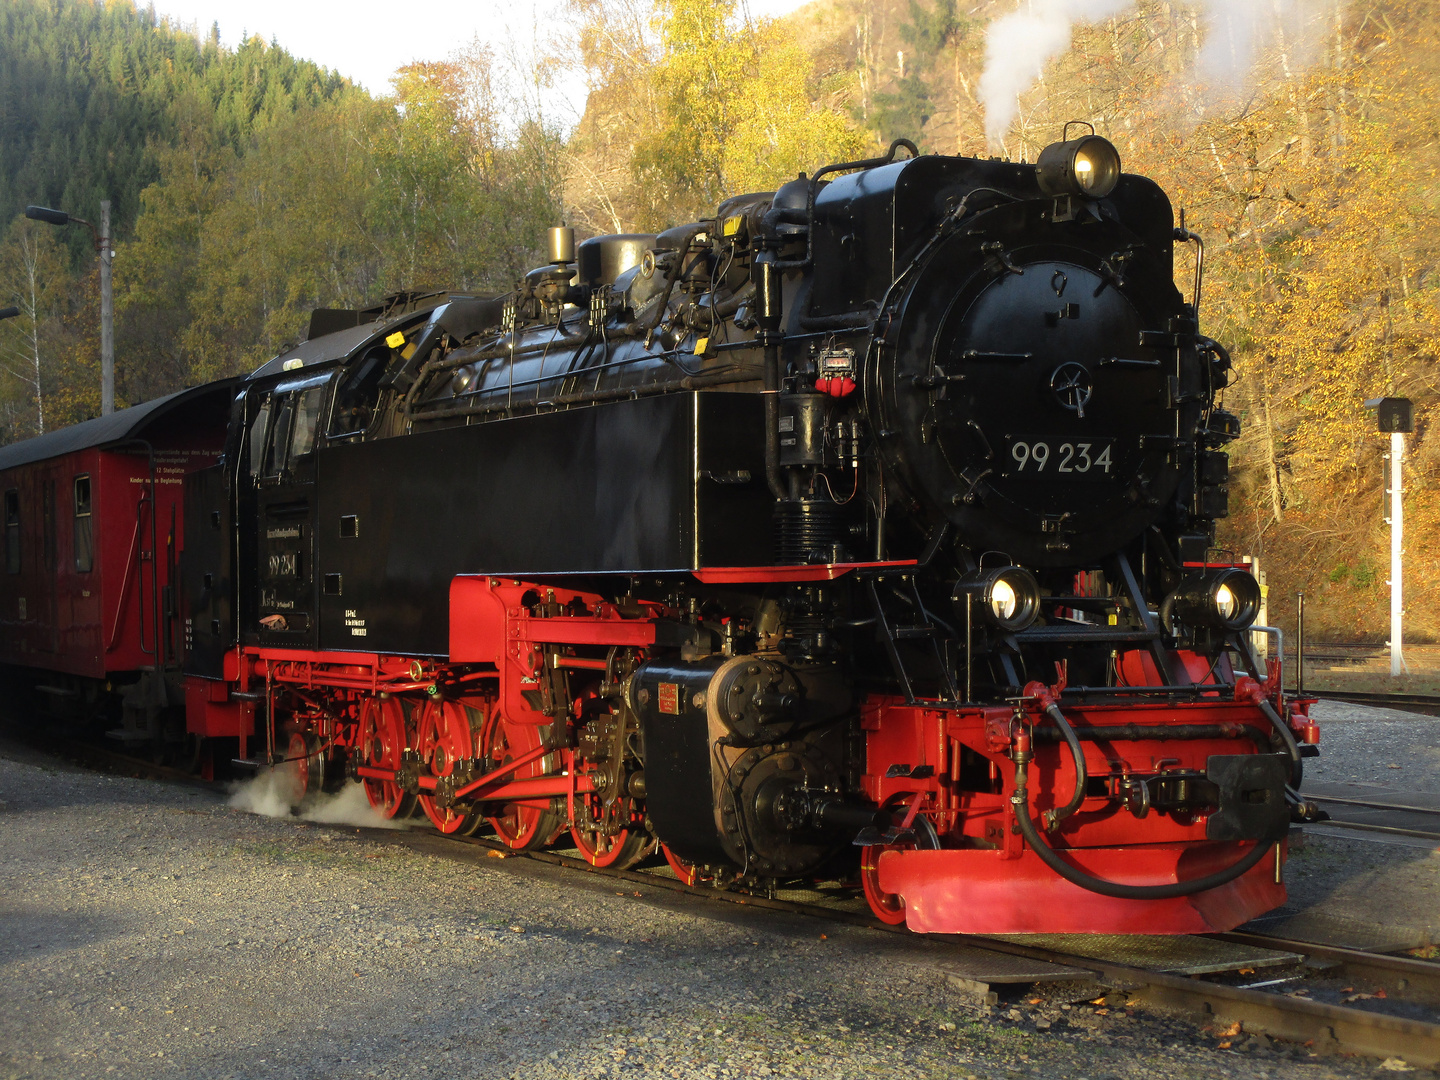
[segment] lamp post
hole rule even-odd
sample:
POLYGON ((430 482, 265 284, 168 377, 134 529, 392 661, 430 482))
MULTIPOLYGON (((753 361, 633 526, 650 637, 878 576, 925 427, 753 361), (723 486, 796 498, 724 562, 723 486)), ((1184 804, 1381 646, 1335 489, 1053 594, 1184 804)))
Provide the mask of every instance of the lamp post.
POLYGON ((34 205, 27 206, 25 212, 27 218, 58 226, 77 224, 85 226, 91 230, 100 260, 102 401, 101 406, 102 415, 108 415, 114 412, 114 355, 113 300, 111 277, 112 252, 110 234, 110 200, 100 202, 101 216, 99 228, 89 222, 62 211, 34 205))
POLYGON ((1403 586, 1403 496, 1401 468, 1406 434, 1414 432, 1413 404, 1408 398, 1388 397, 1367 400, 1364 407, 1376 409, 1379 433, 1390 435, 1388 499, 1391 548, 1390 577, 1390 604, 1391 626, 1390 633, 1391 677, 1399 677, 1405 670, 1402 643, 1403 586))

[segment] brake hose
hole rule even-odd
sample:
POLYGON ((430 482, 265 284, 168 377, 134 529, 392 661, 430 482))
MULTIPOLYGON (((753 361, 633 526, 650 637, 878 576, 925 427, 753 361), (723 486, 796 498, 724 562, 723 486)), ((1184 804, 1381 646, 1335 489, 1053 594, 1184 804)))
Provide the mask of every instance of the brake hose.
POLYGON ((1266 716, 1283 743, 1291 764, 1291 777, 1290 786, 1298 791, 1301 785, 1303 776, 1303 759, 1297 742, 1288 724, 1282 719, 1269 700, 1261 694, 1257 694, 1254 699, 1255 703, 1266 716))
POLYGON ((1083 752, 1076 734, 1058 706, 1052 701, 1046 704, 1045 712, 1056 725, 1068 745, 1073 758, 1076 775, 1074 789, 1068 803, 1064 806, 1045 813, 1048 830, 1053 831, 1063 819, 1073 814, 1083 802, 1088 781, 1088 774, 1083 752))

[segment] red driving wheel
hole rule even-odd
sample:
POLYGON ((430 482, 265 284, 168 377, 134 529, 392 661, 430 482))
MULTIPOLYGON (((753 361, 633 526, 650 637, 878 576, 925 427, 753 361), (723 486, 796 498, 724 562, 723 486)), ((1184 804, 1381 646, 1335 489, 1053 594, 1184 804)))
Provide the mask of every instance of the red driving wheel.
POLYGON ((323 773, 323 760, 318 751, 318 742, 312 734, 297 731, 291 734, 286 750, 284 763, 277 770, 284 777, 288 785, 292 803, 298 806, 310 793, 319 791, 323 773))
MULTIPOLYGON (((372 768, 395 771, 400 768, 407 743, 405 720, 400 703, 396 699, 368 697, 361 706, 358 742, 361 761, 372 768)), ((414 799, 392 780, 364 778, 362 782, 369 803, 386 818, 407 818, 414 810, 414 799)))
MULTIPOLYGON (((866 846, 862 850, 860 869, 861 884, 874 917, 889 925, 901 925, 906 919, 904 896, 882 890, 878 878, 879 860, 885 851, 911 850, 917 847, 938 848, 940 844, 933 825, 925 814, 920 813, 911 820, 908 833, 911 838, 895 844, 866 846), (913 840, 918 835, 923 841, 919 844, 913 840)), ((904 796, 899 796, 897 800, 886 807, 891 821, 897 827, 903 824, 910 812, 904 796)), ((921 795, 909 798, 925 798, 921 795)))
MULTIPOLYGON (((551 843, 563 829, 562 818, 547 807, 518 803, 504 803, 500 809, 500 814, 486 818, 501 841, 508 847, 517 850, 531 850, 551 843)), ((486 761, 494 768, 541 747, 540 733, 534 725, 507 723, 496 710, 485 724, 483 740, 486 761)), ((513 775, 516 779, 543 775, 544 757, 516 770, 513 775)))
POLYGON ((873 914, 880 920, 889 925, 899 925, 905 922, 905 904, 902 896, 884 891, 878 883, 878 864, 880 855, 887 850, 900 850, 900 845, 884 846, 876 845, 863 848, 861 859, 860 873, 863 890, 873 914))
POLYGON ((597 793, 576 798, 576 819, 571 825, 572 838, 581 857, 593 866, 628 869, 653 851, 656 841, 644 829, 642 824, 635 821, 630 798, 622 796, 605 805, 597 793))
MULTIPOLYGON (((474 757, 473 744, 468 715, 461 704, 431 698, 423 705, 417 728, 416 748, 432 774, 437 778, 452 775, 457 762, 474 757)), ((474 826, 478 812, 469 807, 439 806, 435 797, 423 792, 418 796, 419 806, 439 831, 445 834, 452 834, 474 826)))

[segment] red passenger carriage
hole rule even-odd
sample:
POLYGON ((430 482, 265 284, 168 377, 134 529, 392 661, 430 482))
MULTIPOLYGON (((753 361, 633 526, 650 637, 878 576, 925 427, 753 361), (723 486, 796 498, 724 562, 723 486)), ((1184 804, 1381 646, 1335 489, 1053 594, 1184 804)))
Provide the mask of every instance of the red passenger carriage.
POLYGON ((109 733, 128 742, 184 741, 178 668, 182 645, 177 610, 178 563, 183 544, 183 480, 191 471, 212 465, 221 451, 234 382, 188 390, 0 449, 0 496, 3 500, 4 564, 0 579, 0 663, 45 674, 33 681, 51 713, 79 720, 112 721, 110 688, 123 692, 124 718, 109 733))

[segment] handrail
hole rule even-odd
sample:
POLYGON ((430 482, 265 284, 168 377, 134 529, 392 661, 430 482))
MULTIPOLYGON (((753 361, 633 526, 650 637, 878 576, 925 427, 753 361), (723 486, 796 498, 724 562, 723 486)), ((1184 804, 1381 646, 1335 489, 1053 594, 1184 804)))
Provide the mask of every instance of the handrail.
POLYGON ((116 648, 130 585, 132 567, 138 563, 138 548, 142 523, 139 511, 139 505, 143 505, 144 497, 137 506, 137 514, 130 552, 127 558, 125 575, 122 581, 120 594, 118 600, 114 624, 106 652, 112 652, 116 648))
MULTIPOLYGON (((148 500, 150 505, 151 573, 150 595, 155 642, 154 648, 146 648, 144 641, 144 615, 142 606, 140 617, 139 647, 141 652, 155 656, 155 670, 159 672, 164 662, 161 634, 159 569, 157 565, 158 553, 155 459, 154 447, 148 440, 134 438, 108 446, 109 451, 126 446, 144 447, 147 456, 148 476, 146 491, 137 504, 136 545, 132 550, 137 556, 137 564, 144 561, 138 558, 138 538, 141 527, 141 509, 148 500)), ((119 609, 117 609, 116 634, 120 623, 119 609)), ((129 578, 129 566, 127 565, 127 583, 129 578)), ((139 572, 143 581, 143 566, 139 572)))

